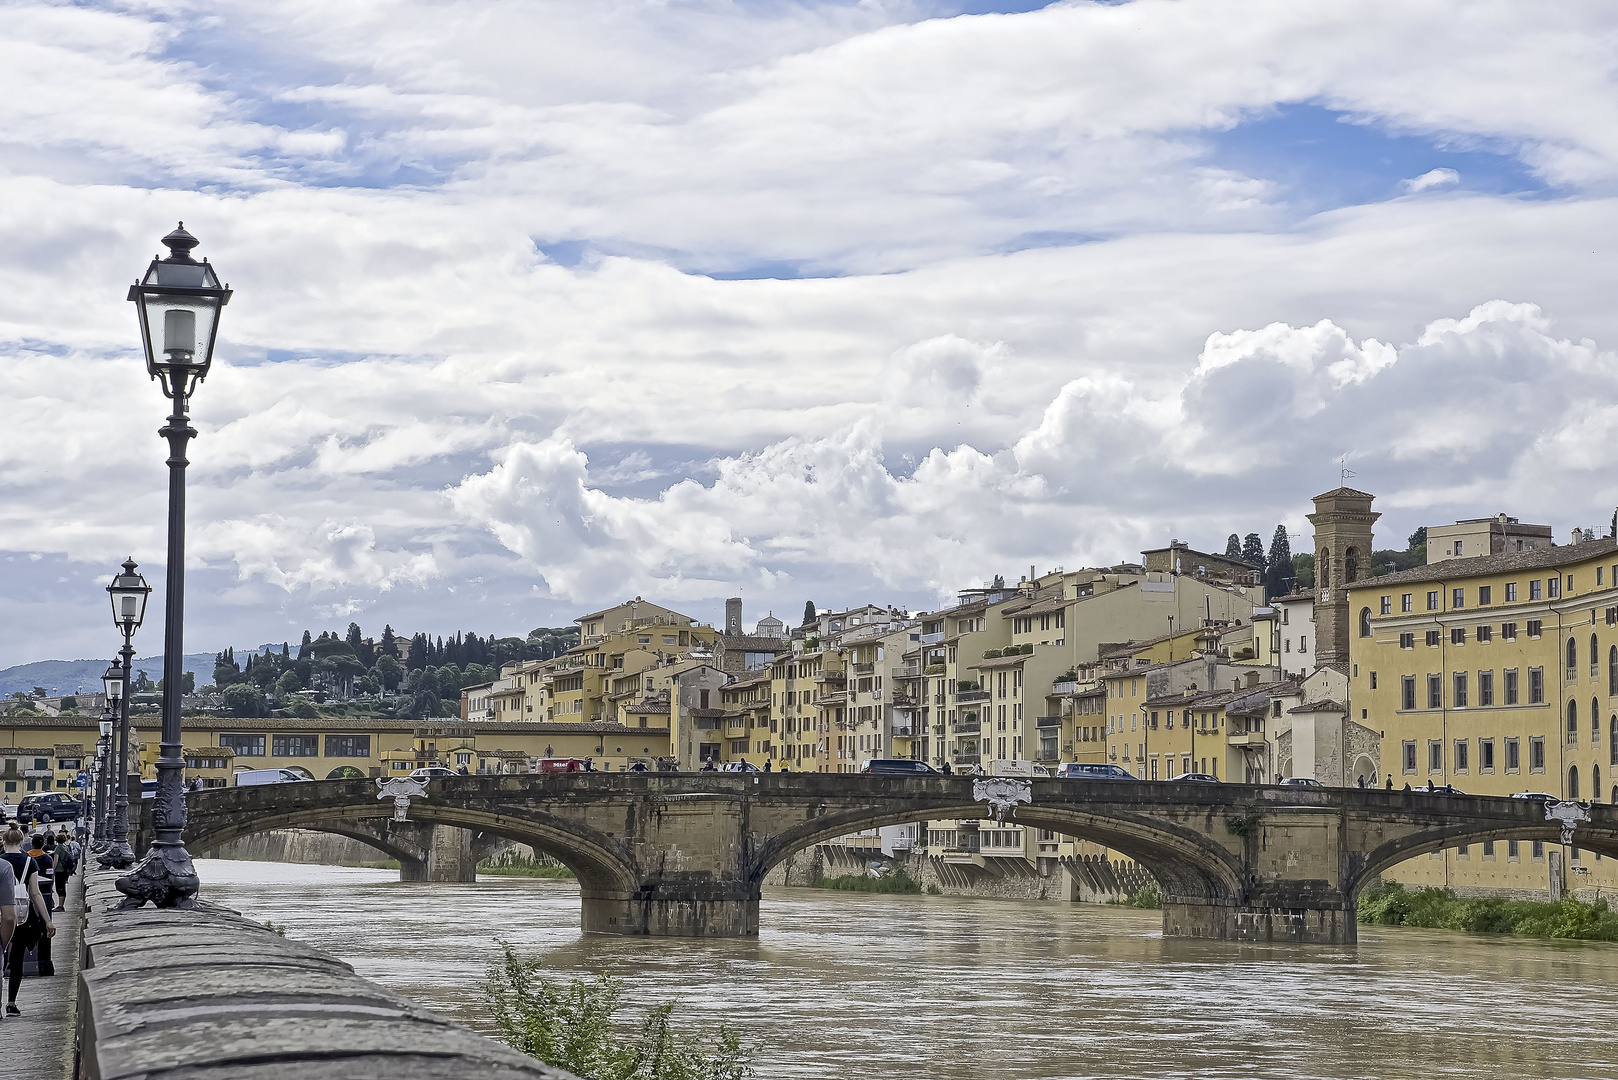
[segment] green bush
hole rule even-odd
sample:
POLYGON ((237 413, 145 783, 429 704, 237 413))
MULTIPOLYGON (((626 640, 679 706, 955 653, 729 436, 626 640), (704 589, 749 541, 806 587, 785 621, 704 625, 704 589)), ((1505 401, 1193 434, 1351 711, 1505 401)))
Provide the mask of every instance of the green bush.
POLYGON ((501 1039, 514 1048, 549 1065, 572 1072, 585 1080, 746 1080, 754 1075, 738 1036, 721 1026, 716 1038, 701 1040, 677 1036, 671 1027, 672 1003, 650 1009, 633 1035, 622 1035, 614 1021, 621 1004, 622 984, 608 976, 572 980, 565 986, 543 979, 538 961, 522 960, 503 942, 503 956, 490 964, 483 990, 501 1039))
POLYGON ((921 885, 902 870, 893 874, 876 877, 862 874, 823 878, 815 883, 816 887, 844 891, 893 894, 921 894, 921 885))
POLYGON ((476 867, 477 873, 495 876, 513 876, 552 879, 573 879, 576 875, 569 868, 548 858, 535 859, 520 857, 511 851, 505 851, 496 860, 479 862, 476 867))
POLYGON ((1153 881, 1132 892, 1124 902, 1124 906, 1143 909, 1157 909, 1162 907, 1162 895, 1159 885, 1153 881))
POLYGON ((992 659, 1001 657, 1003 654, 1001 649, 988 649, 983 652, 982 657, 984 659, 992 659))
POLYGON ((1554 902, 1495 899, 1458 899, 1451 890, 1435 888, 1409 890, 1395 881, 1371 886, 1361 893, 1357 906, 1358 920, 1365 924, 1435 928, 1547 938, 1618 941, 1618 913, 1611 912, 1604 897, 1588 904, 1570 897, 1554 902))

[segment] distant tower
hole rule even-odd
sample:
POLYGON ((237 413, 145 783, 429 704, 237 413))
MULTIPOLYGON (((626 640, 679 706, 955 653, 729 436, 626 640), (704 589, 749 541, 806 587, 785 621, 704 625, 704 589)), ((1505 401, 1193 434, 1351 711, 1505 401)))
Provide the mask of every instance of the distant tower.
POLYGON ((730 598, 726 600, 725 613, 725 635, 730 636, 743 636, 742 619, 743 602, 741 598, 730 598))
POLYGON ((1369 576, 1372 547, 1372 526, 1381 515, 1371 510, 1373 495, 1344 487, 1314 497, 1315 511, 1307 517, 1314 527, 1316 596, 1314 606, 1317 665, 1333 667, 1348 675, 1350 649, 1350 635, 1355 622, 1345 586, 1369 576))

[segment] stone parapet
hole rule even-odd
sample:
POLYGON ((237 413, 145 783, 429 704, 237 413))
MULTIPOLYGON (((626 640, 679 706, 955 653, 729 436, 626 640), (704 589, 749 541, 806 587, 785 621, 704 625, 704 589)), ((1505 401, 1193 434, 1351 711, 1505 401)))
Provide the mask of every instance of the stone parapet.
POLYGON ((78 1075, 86 1080, 122 1078, 208 1080, 411 1080, 430 1077, 458 1080, 577 1080, 444 1019, 358 976, 349 965, 221 907, 203 903, 196 910, 118 909, 113 872, 91 872, 87 881, 77 1011, 78 1075))

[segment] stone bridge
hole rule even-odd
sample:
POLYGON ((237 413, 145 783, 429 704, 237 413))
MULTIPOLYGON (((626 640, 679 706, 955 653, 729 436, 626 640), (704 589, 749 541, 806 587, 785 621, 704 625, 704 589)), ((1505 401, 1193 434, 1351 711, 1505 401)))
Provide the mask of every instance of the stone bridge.
MULTIPOLYGON (((985 787, 1021 785, 1026 798, 1008 809, 1014 822, 1099 843, 1137 860, 1155 876, 1163 891, 1166 936, 1346 943, 1356 940, 1354 905, 1361 888, 1397 862, 1442 848, 1489 840, 1563 841, 1563 827, 1536 801, 1381 790, 1284 788, 1247 785, 1056 779, 1008 782, 966 777, 895 777, 834 774, 593 774, 456 776, 432 781, 425 797, 411 801, 408 822, 393 822, 394 806, 370 780, 341 780, 209 790, 188 795, 187 845, 197 852, 258 831, 298 827, 339 832, 430 868, 435 853, 503 837, 549 853, 576 872, 582 896, 582 926, 587 932, 667 936, 756 936, 761 883, 770 868, 797 850, 863 829, 927 820, 992 817, 985 787)), ((1618 859, 1618 808, 1597 803, 1572 827, 1572 844, 1618 859)))

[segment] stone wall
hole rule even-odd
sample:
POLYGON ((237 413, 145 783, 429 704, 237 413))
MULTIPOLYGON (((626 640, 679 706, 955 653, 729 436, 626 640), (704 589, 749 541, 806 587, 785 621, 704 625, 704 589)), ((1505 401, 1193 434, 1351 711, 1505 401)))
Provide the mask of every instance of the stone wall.
POLYGON ((326 865, 377 864, 390 860, 383 851, 355 839, 330 833, 301 829, 283 829, 254 834, 232 841, 204 853, 205 857, 236 860, 326 865))
POLYGON ((1098 856, 1044 861, 1037 865, 1020 858, 985 858, 978 862, 947 862, 943 857, 909 854, 891 857, 836 845, 822 845, 797 852, 771 870, 764 883, 771 886, 810 887, 820 878, 865 873, 870 862, 878 862, 907 874, 929 892, 962 897, 1105 903, 1120 902, 1153 879, 1139 865, 1114 863, 1098 856))
POLYGON ((81 1078, 127 1077, 239 1080, 246 1077, 326 1080, 443 1078, 447 1080, 577 1080, 453 1023, 356 975, 349 965, 221 907, 204 903, 192 910, 119 909, 113 872, 91 871, 87 874, 75 1034, 81 1078))

